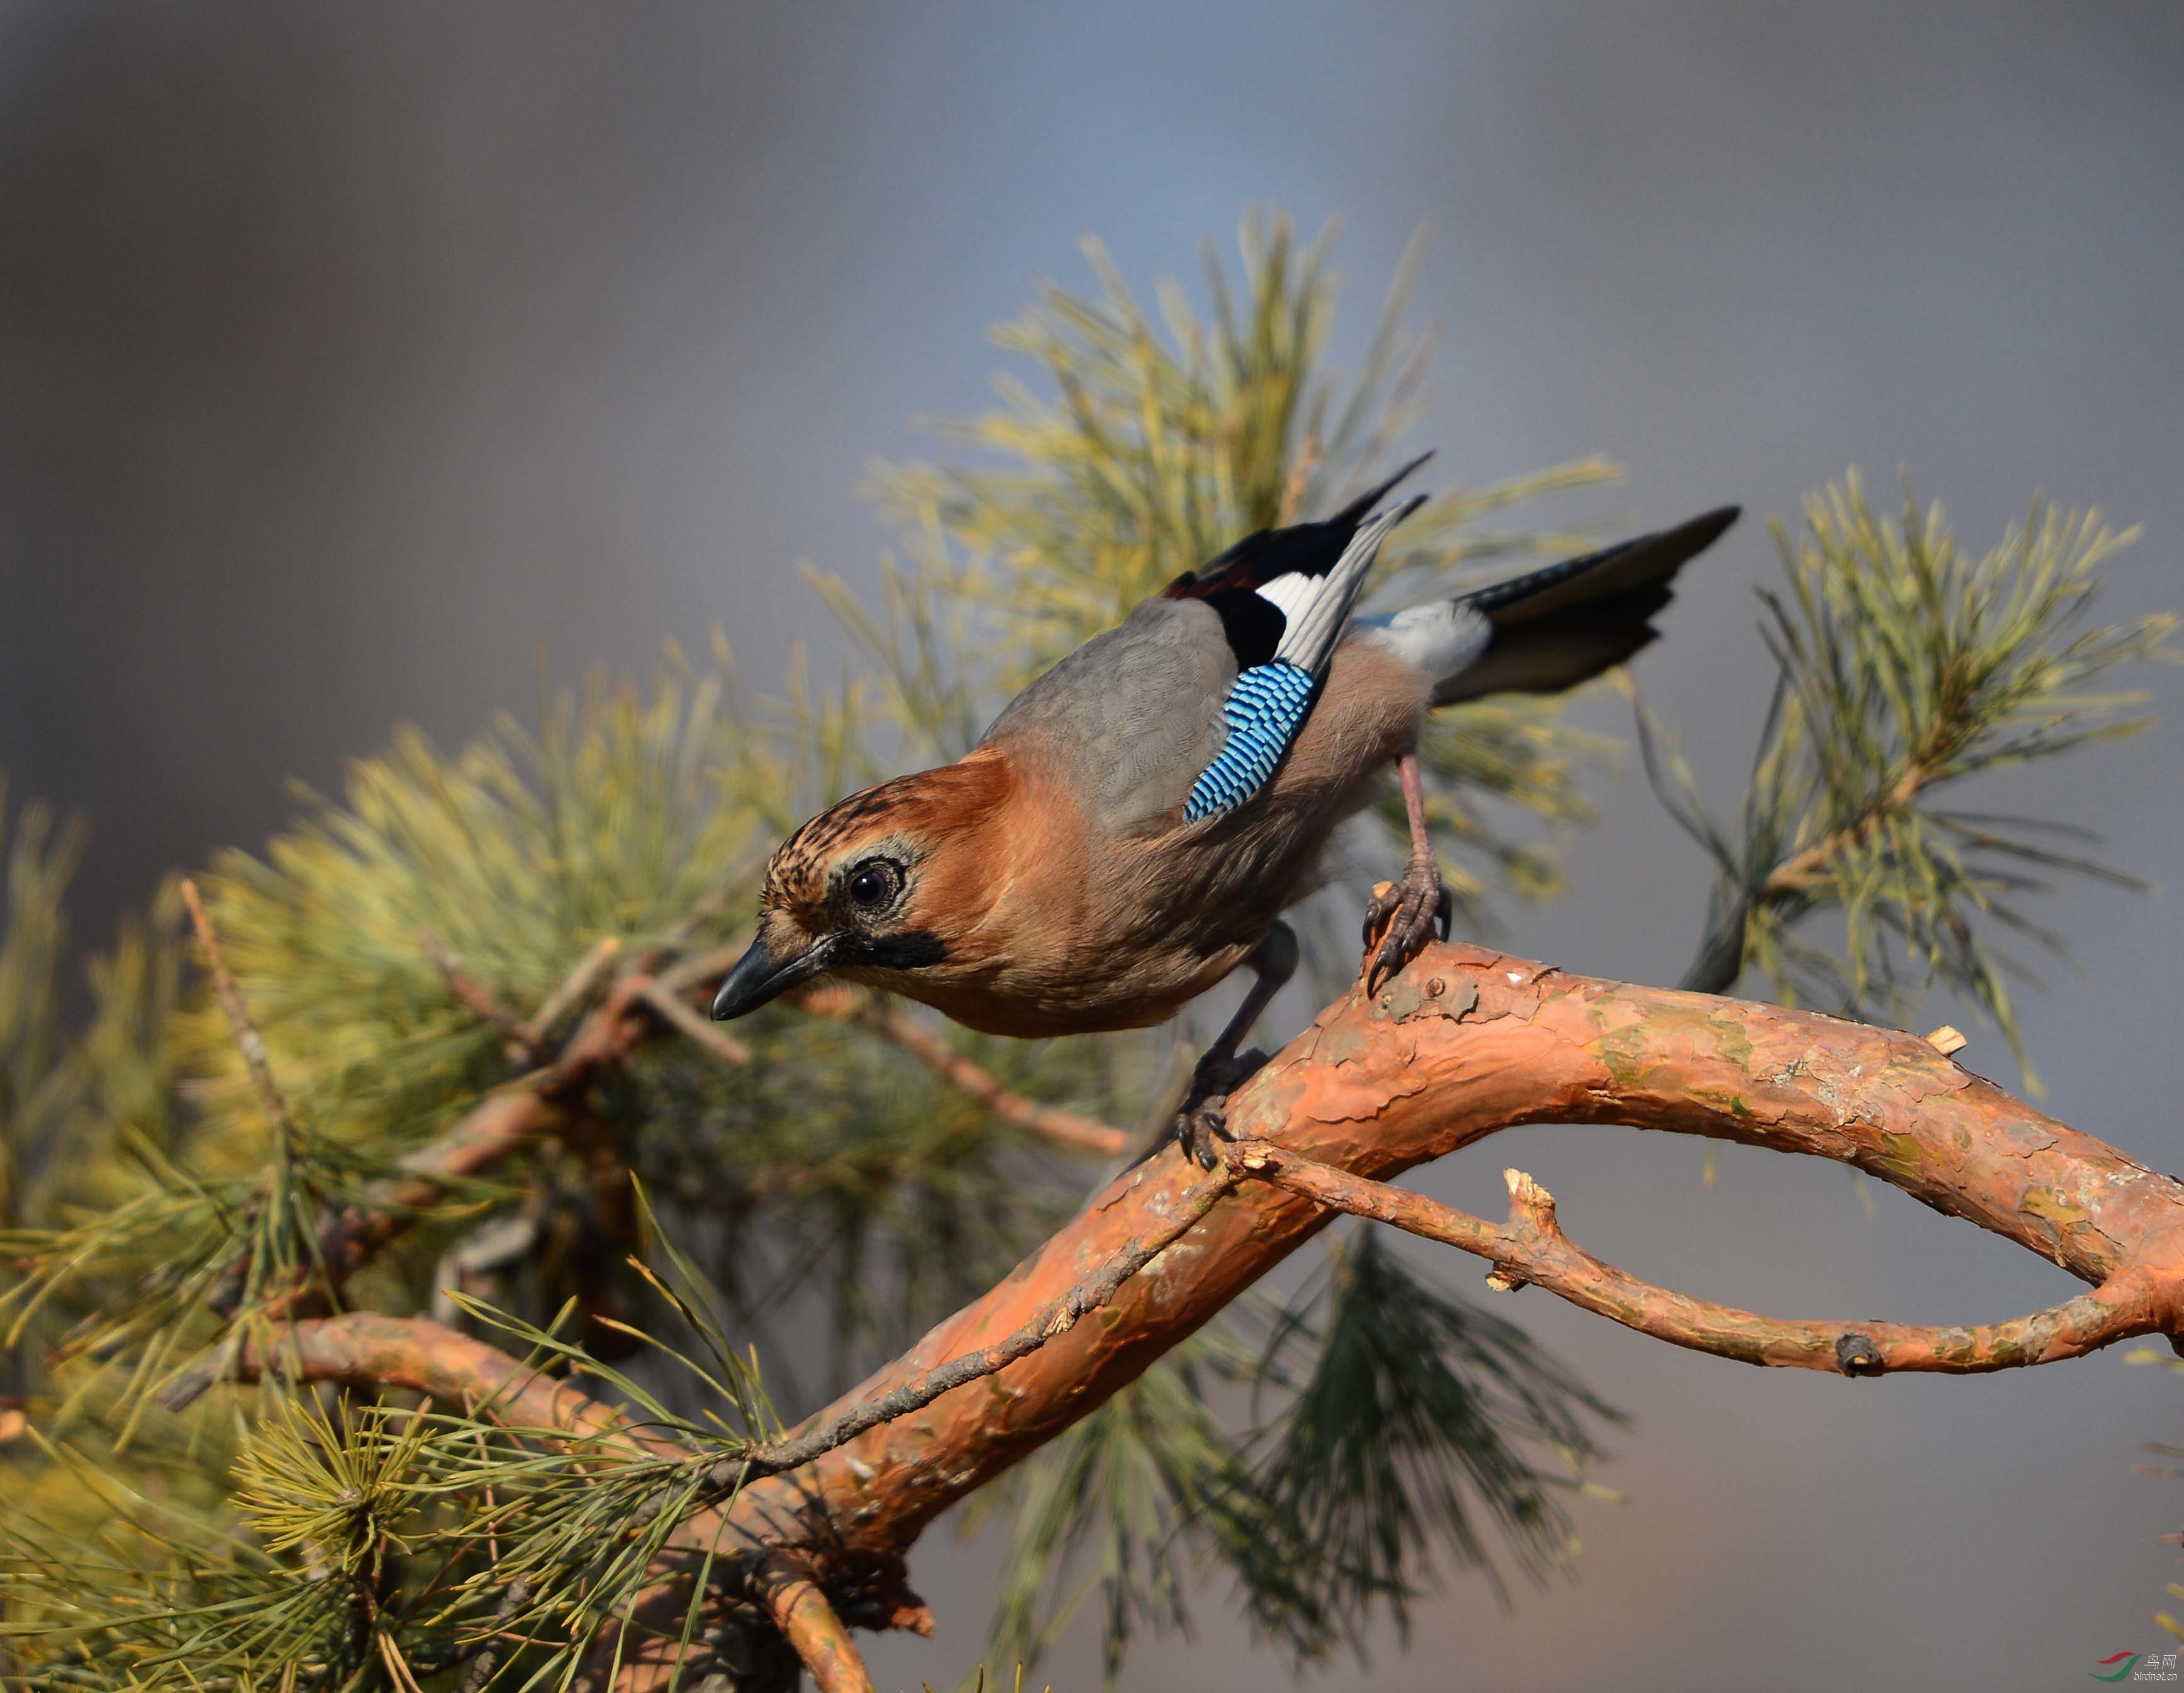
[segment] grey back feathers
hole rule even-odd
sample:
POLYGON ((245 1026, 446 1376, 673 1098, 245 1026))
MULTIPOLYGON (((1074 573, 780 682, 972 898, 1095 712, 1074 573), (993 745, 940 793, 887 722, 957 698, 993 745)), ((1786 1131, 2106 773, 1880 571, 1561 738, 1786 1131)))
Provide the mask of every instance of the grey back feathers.
POLYGON ((1028 741, 1069 781, 1093 827, 1106 833, 1129 836, 1157 827, 1181 807, 1196 777, 1218 753, 1227 737, 1221 707, 1239 671, 1217 612, 1203 601, 1157 599, 1141 603, 1127 621, 1072 652, 1019 694, 992 723, 980 744, 1028 741))
MULTIPOLYGON (((1219 755, 1230 733, 1223 709, 1240 668, 1220 615, 1206 600, 1163 597, 1142 603, 1126 621, 1071 653, 1018 695, 990 725, 981 744, 1037 741, 1039 757, 1064 773, 1093 827, 1119 837, 1146 833, 1173 821, 1198 777, 1219 755)), ((1283 612, 1286 624, 1272 657, 1323 679, 1387 531, 1424 501, 1414 499, 1362 526, 1324 575, 1287 571, 1256 591, 1283 612)))

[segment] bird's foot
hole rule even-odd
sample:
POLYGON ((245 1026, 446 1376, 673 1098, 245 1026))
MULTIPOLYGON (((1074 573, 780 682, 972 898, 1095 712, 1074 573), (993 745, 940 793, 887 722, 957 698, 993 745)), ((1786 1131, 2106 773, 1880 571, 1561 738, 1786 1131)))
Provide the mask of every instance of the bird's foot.
POLYGON ((1445 941, 1450 933, 1453 908, 1452 896, 1442 884, 1432 860, 1412 858, 1400 882, 1378 886, 1366 911, 1362 939, 1367 950, 1365 983, 1368 994, 1376 992, 1381 983, 1396 974, 1436 935, 1445 941))
POLYGON ((1221 1161, 1217 1141, 1234 1139, 1226 1123, 1226 1107, 1228 1095, 1268 1061, 1267 1053, 1255 1048, 1240 1055, 1227 1055, 1210 1052, 1197 1064, 1190 1089, 1176 1115, 1173 1134, 1187 1156, 1210 1172, 1221 1161))

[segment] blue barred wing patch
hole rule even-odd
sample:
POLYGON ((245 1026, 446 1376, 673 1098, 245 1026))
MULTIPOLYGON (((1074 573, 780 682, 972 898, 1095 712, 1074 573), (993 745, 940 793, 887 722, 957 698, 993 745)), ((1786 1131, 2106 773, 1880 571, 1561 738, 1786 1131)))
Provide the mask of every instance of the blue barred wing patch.
POLYGON ((1279 660, 1245 670, 1234 679, 1223 707, 1228 738, 1220 752, 1194 783, 1183 811, 1186 822, 1221 816, 1249 799, 1265 783, 1295 738, 1309 713, 1318 685, 1309 672, 1294 665, 1279 660))

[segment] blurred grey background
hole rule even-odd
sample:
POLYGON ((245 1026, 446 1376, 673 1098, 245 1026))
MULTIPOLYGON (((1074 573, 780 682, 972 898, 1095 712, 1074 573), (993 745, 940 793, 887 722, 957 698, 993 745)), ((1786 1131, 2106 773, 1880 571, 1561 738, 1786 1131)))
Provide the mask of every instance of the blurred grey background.
MULTIPOLYGON (((1256 203, 1345 219, 1346 346, 1356 348, 1401 245, 1422 219, 1440 231, 1417 306, 1446 331, 1430 426, 1436 479, 1473 482, 1596 449, 1629 466, 1629 482, 1573 509, 1601 525, 1672 518, 1725 498, 1777 514, 1855 461, 1886 501, 1901 464, 1983 544, 2041 488, 2148 527, 2115 571, 2115 612, 2183 603, 2184 10, 2172 5, 918 6, 144 5, 11 2, 0 10, 0 769, 98 823, 76 911, 92 940, 165 868, 265 836, 290 810, 284 778, 326 786, 404 719, 451 743, 510 708, 595 662, 629 673, 724 621, 758 683, 778 677, 791 636, 838 650, 795 560, 868 574, 881 537, 850 492, 867 455, 924 451, 911 415, 977 409, 998 359, 981 337, 1043 272, 1083 283, 1075 238, 1098 231, 1134 281, 1195 269, 1195 243, 1256 203)), ((2019 1375, 1854 1383, 1693 1357, 1530 1294, 1510 1306, 1638 1419, 1605 1474, 1628 1501, 1582 1504, 1580 1577, 1501 1608, 1476 1580, 1423 1607, 1413 1640, 1312 1674, 1312 1688, 2048 1688, 2117 1650, 2156 1650, 2181 1484, 2132 1475, 2140 1441, 2184 1434, 2184 1380, 2106 1356, 2019 1375)), ((1783 1314, 1992 1320, 2066 1295, 2062 1273, 1882 1190, 1869 1220, 1845 1172, 1727 1148, 1711 1190, 1687 1141, 1545 1128, 1504 1137, 1421 1178, 1429 1191, 1496 1210, 1503 1163, 1532 1169, 1592 1250, 1689 1291, 1783 1314)), ((2026 1013, 2057 1112, 2160 1167, 2176 1167, 2177 904, 2080 890, 2051 907, 2088 965, 2026 1013)), ((1603 826, 1574 848, 1571 898, 1512 919, 1512 945, 1591 972, 1672 979, 1697 936, 1705 870, 1636 782, 1602 787, 1603 826)), ((1640 678, 1724 799, 1733 796, 1766 686, 1749 591, 1772 567, 1752 520, 1704 561, 1640 678)), ((2020 784, 2010 800, 2099 827, 2131 870, 2176 881, 2184 723, 2020 784)), ((941 1530, 916 1559, 941 1633, 872 1643, 883 1684, 946 1683, 975 1656, 998 1550, 941 1530)), ((1127 1685, 1212 1692, 1277 1683, 1211 1591, 1195 1640, 1140 1648, 1127 1685)), ((1044 1671, 1063 1690, 1097 1685, 1092 1635, 1075 1627, 1044 1671)), ((2011 1079, 1991 1035, 1964 1057, 2011 1079)))

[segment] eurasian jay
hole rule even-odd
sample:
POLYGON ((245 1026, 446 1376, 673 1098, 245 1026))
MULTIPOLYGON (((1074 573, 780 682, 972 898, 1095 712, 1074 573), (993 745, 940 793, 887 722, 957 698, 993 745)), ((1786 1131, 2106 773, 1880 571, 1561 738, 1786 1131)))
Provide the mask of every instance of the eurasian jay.
POLYGON ((1368 516, 1420 459, 1324 521, 1251 534, 1063 659, 1008 704, 971 754, 955 764, 900 777, 850 796, 805 824, 771 856, 755 940, 718 989, 712 1016, 736 1018, 823 972, 905 995, 981 1032, 1034 1038, 1155 1025, 1248 962, 1255 985, 1196 1069, 1175 1133, 1210 1169, 1225 1096, 1251 1066, 1236 1049, 1297 965, 1298 943, 1280 914, 1319 884, 1318 867, 1336 826, 1368 803, 1384 767, 1396 765, 1412 842, 1404 876, 1373 899, 1365 922, 1368 993, 1448 925, 1450 907, 1429 840, 1415 745, 1432 708, 1501 692, 1559 693, 1627 660, 1649 643, 1677 568, 1712 543, 1739 515, 1734 507, 1491 586, 1382 616, 1352 615, 1383 537, 1424 499, 1368 516))

